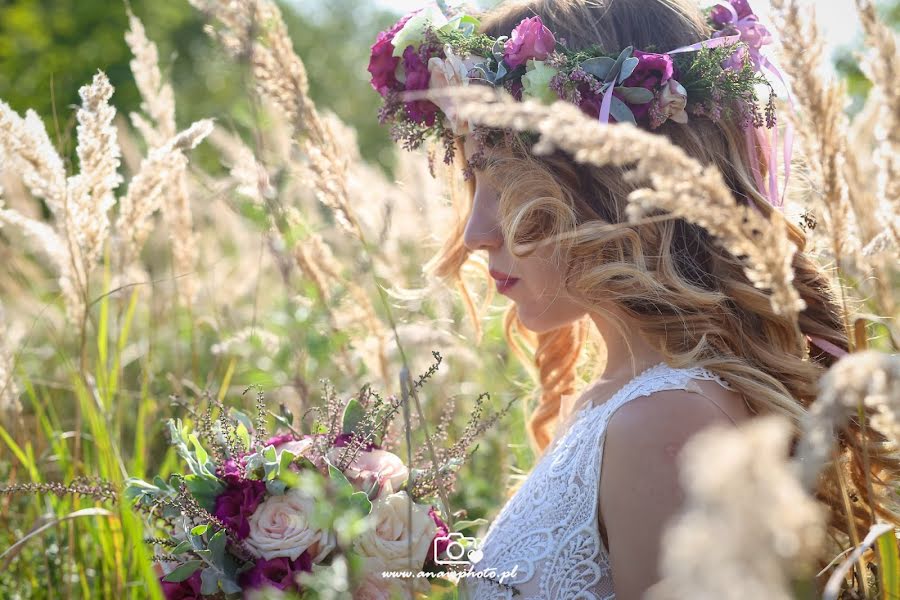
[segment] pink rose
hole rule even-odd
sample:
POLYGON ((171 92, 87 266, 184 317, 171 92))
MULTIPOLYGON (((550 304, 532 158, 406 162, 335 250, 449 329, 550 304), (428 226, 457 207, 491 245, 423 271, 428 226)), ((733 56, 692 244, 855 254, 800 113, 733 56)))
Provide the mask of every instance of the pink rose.
MULTIPOLYGON (((344 471, 344 475, 357 489, 368 491, 373 485, 377 486, 375 497, 379 498, 393 493, 406 481, 409 475, 409 471, 407 467, 399 457, 388 451, 377 449, 366 452, 359 452, 344 471)), ((336 465, 339 461, 343 450, 339 448, 332 448, 328 454, 329 461, 336 465)))
POLYGON ((530 59, 541 60, 546 59, 549 53, 553 51, 556 41, 554 35, 542 22, 539 16, 524 19, 512 32, 510 39, 504 44, 504 59, 511 70, 525 63, 530 59))
POLYGON ((392 56, 394 49, 392 41, 396 34, 418 10, 404 17, 388 30, 379 33, 375 42, 371 47, 371 55, 368 70, 372 76, 371 81, 372 87, 384 97, 391 91, 401 91, 404 87, 397 79, 395 73, 401 58, 392 56))

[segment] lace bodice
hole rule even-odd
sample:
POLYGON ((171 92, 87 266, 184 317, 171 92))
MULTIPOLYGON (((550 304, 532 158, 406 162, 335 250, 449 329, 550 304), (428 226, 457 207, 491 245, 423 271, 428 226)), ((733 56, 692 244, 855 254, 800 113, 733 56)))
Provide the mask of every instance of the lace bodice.
POLYGON ((495 600, 516 598, 520 600, 554 599, 611 600, 615 597, 607 552, 599 533, 597 514, 600 471, 606 426, 614 412, 631 399, 662 390, 687 389, 692 378, 714 380, 730 390, 729 383, 702 367, 675 369, 663 362, 645 370, 625 384, 607 401, 601 404, 587 404, 574 412, 564 433, 554 439, 538 461, 530 475, 493 521, 481 541, 482 558, 470 566, 469 572, 482 572, 482 577, 467 576, 460 580, 460 597, 472 600, 495 600), (514 596, 512 585, 521 593, 514 596), (504 585, 498 584, 505 574, 504 585))

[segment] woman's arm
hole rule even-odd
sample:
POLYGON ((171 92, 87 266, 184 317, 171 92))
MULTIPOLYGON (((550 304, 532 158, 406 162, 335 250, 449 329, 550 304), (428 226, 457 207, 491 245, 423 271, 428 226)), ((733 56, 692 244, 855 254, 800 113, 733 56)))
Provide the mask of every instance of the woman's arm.
POLYGON ((639 600, 647 589, 659 579, 660 540, 668 521, 679 509, 683 501, 683 493, 678 480, 678 456, 685 442, 702 429, 717 424, 732 424, 748 415, 739 395, 730 391, 711 392, 712 397, 684 390, 667 390, 631 400, 613 415, 607 428, 601 472, 600 495, 600 514, 608 536, 610 561, 617 600, 639 600))

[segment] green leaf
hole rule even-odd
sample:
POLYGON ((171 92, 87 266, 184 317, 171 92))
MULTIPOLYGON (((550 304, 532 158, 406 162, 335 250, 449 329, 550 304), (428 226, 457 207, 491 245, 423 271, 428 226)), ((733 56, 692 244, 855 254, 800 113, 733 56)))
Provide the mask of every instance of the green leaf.
POLYGON ((235 429, 235 433, 239 441, 242 445, 244 449, 249 451, 251 447, 251 441, 249 432, 246 426, 240 421, 235 429))
POLYGON ((342 422, 342 433, 348 434, 353 432, 354 430, 363 419, 365 415, 365 411, 361 403, 355 398, 351 398, 347 404, 343 413, 342 422))
POLYGON ((206 475, 200 475, 192 474, 184 477, 184 482, 190 492, 202 507, 209 511, 213 511, 215 506, 215 498, 224 491, 224 486, 217 478, 206 475))
POLYGON ((191 535, 200 536, 204 535, 208 529, 208 524, 202 524, 196 526, 191 529, 191 535))
POLYGON ((287 471, 292 463, 296 457, 291 451, 283 450, 280 455, 279 468, 279 473, 283 471, 287 471))
POLYGON ((213 564, 220 568, 224 568, 226 539, 224 529, 220 529, 209 539, 208 548, 211 554, 213 564))
POLYGON ((879 570, 881 578, 881 588, 883 597, 887 598, 896 596, 900 591, 900 553, 898 553, 898 541, 893 528, 877 538, 877 547, 880 558, 879 570))
POLYGON ((324 459, 328 465, 329 477, 333 484, 336 491, 343 496, 349 496, 354 493, 354 489, 352 485, 343 473, 326 458, 324 459))
POLYGON ((264 449, 262 454, 266 461, 271 462, 277 462, 277 454, 275 449, 273 445, 269 445, 264 449))
POLYGON ((625 122, 629 122, 636 125, 636 121, 632 112, 628 106, 614 95, 611 99, 610 114, 613 117, 620 123, 625 122))
POLYGON ((372 504, 365 492, 359 491, 350 495, 350 505, 360 511, 362 515, 369 515, 372 508, 372 504))
POLYGON ((193 545, 189 540, 187 540, 180 543, 172 549, 172 554, 180 554, 192 549, 193 545))
POLYGON ((614 89, 622 98, 626 102, 632 104, 643 104, 651 101, 654 96, 653 92, 643 87, 627 87, 621 86, 614 89))
POLYGON ((203 561, 199 560, 190 560, 180 565, 162 579, 163 581, 170 582, 180 582, 187 579, 203 565, 203 561))
POLYGON ((588 59, 580 63, 581 68, 603 82, 616 63, 616 61, 607 57, 597 57, 588 59))
POLYGON ((477 519, 456 521, 453 525, 456 531, 461 531, 469 528, 486 524, 490 521, 482 518, 477 519))

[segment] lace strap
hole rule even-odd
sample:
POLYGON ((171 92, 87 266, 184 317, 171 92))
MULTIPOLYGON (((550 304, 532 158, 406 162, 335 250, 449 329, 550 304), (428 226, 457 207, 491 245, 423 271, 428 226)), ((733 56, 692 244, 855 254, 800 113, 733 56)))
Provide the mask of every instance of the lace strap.
POLYGON ((603 408, 602 413, 608 418, 623 405, 629 401, 636 398, 649 395, 655 392, 664 390, 689 389, 691 379, 699 379, 715 381, 726 389, 733 390, 732 386, 718 375, 703 367, 680 368, 674 368, 662 362, 643 371, 627 383, 613 396, 606 402, 596 408, 603 408))

